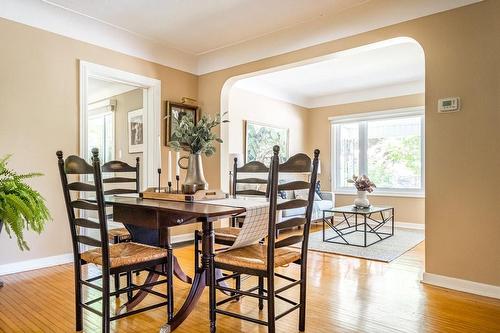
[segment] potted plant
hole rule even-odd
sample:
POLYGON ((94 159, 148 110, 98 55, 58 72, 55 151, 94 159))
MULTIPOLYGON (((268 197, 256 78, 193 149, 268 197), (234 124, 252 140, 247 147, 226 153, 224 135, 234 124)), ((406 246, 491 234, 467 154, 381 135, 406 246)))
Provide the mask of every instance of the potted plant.
POLYGON ((352 179, 348 179, 347 182, 354 184, 357 190, 358 197, 354 200, 354 206, 361 208, 366 208, 370 206, 370 203, 367 197, 367 193, 372 193, 376 185, 365 175, 359 176, 353 176, 352 179))
POLYGON ((13 233, 16 237, 18 246, 21 250, 29 250, 28 245, 24 238, 24 230, 32 230, 38 233, 42 232, 47 221, 51 219, 49 211, 46 206, 44 198, 35 190, 25 182, 28 179, 43 175, 38 173, 19 174, 7 167, 8 160, 12 155, 8 155, 0 159, 0 234, 4 225, 9 238, 13 233))
POLYGON ((177 126, 173 131, 171 136, 172 140, 168 142, 168 146, 172 148, 176 151, 183 150, 189 152, 189 157, 183 157, 177 162, 182 169, 187 169, 187 173, 185 181, 182 187, 182 192, 190 194, 194 193, 199 190, 205 190, 209 188, 204 176, 201 157, 204 155, 208 157, 213 155, 216 151, 215 142, 222 143, 223 141, 212 130, 221 124, 229 121, 221 119, 226 113, 222 115, 218 114, 213 118, 209 115, 203 115, 199 121, 195 124, 194 118, 188 116, 182 117, 177 126), (188 159, 188 165, 184 166, 179 162, 184 159, 188 159))

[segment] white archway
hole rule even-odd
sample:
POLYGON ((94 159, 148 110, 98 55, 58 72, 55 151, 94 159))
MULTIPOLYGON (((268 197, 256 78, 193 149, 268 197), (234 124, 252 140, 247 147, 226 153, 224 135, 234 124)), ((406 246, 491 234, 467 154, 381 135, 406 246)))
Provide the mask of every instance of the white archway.
MULTIPOLYGON (((412 38, 408 37, 398 37, 372 43, 349 49, 340 51, 334 53, 297 62, 244 74, 232 77, 226 80, 221 91, 220 109, 221 114, 228 111, 228 118, 231 119, 231 111, 229 108, 229 99, 231 90, 236 83, 240 80, 251 77, 283 70, 332 59, 339 57, 343 57, 393 45, 404 43, 412 43, 419 46, 425 59, 425 54, 423 49, 419 42, 412 38)), ((229 127, 232 123, 226 123, 221 126, 220 135, 223 142, 220 147, 220 176, 222 189, 228 189, 229 183, 229 164, 228 160, 229 150, 228 142, 229 136, 229 127)))

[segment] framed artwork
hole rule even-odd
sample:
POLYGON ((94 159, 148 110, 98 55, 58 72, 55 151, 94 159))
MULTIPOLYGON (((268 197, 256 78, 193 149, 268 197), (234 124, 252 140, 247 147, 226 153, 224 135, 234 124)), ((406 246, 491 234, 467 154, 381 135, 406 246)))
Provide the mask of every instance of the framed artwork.
POLYGON ((253 161, 258 161, 262 162, 266 165, 269 165, 273 154, 273 145, 280 145, 280 162, 283 162, 289 158, 289 132, 288 128, 283 128, 271 125, 263 124, 250 121, 245 121, 245 157, 246 163, 253 161))
POLYGON ((196 124, 199 118, 199 108, 196 106, 178 103, 167 101, 167 112, 165 134, 165 144, 166 146, 171 139, 173 130, 177 127, 180 121, 184 117, 191 117, 196 124))
POLYGON ((144 126, 143 109, 137 109, 139 110, 128 111, 128 147, 129 153, 136 153, 143 152, 144 148, 144 126))

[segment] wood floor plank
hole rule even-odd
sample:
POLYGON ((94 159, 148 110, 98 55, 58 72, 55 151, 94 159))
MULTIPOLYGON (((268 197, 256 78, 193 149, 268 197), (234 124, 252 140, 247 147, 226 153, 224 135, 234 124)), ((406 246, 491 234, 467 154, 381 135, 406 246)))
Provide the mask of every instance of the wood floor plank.
MULTIPOLYGON (((423 243, 389 264, 385 263, 311 251, 309 258, 306 332, 317 333, 346 332, 500 332, 500 301, 425 285, 420 283, 424 262, 424 247, 423 243)), ((73 265, 62 265, 54 267, 1 277, 5 285, 0 291, 0 333, 35 332, 74 332, 73 265)), ((112 322, 112 332, 156 332, 166 319, 166 309, 158 309, 112 322)), ((193 314, 175 331, 179 333, 208 333, 208 294, 206 290, 193 314)), ((217 316, 217 332, 234 332, 263 333, 266 329, 257 325, 232 318, 217 316)), ((225 304, 226 309, 265 319, 265 312, 259 313, 255 300, 245 297, 241 301, 225 304)), ((193 246, 186 246, 174 250, 183 268, 192 276, 193 270, 193 246)), ((298 333, 298 314, 294 313, 278 321, 277 332, 298 333)), ((100 318, 84 310, 84 333, 100 332, 100 318)), ((175 309, 179 309, 190 287, 176 279, 175 284, 175 309)), ((298 267, 292 266, 279 270, 298 277, 298 267)), ((294 288, 286 292, 287 297, 298 299, 298 289, 294 288)), ((85 297, 99 297, 99 292, 85 288, 85 297)), ((257 283, 253 277, 242 282, 245 287, 257 283)), ((84 272, 92 275, 100 273, 94 266, 84 272)), ((143 304, 150 304, 158 299, 148 296, 143 304)), ((278 301, 278 313, 288 306, 278 301)), ((134 278, 138 283, 144 279, 145 274, 134 278)), ((112 310, 122 303, 112 301, 112 310)), ((160 291, 164 291, 165 287, 156 287, 160 291)))

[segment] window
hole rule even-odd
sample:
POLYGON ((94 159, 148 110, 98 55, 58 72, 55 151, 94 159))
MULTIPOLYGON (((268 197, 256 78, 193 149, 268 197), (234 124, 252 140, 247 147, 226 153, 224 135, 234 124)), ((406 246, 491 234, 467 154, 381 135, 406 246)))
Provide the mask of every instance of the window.
POLYGON ((351 176, 366 174, 377 186, 377 193, 381 194, 402 195, 424 195, 424 189, 424 112, 423 108, 410 108, 412 109, 372 113, 364 115, 344 116, 331 118, 332 125, 333 153, 333 176, 334 188, 337 192, 354 193, 353 185, 346 182, 351 176))
POLYGON ((91 111, 88 118, 88 156, 92 156, 91 149, 95 147, 99 149, 102 164, 109 161, 114 160, 114 113, 106 110, 98 110, 96 111, 91 111))

